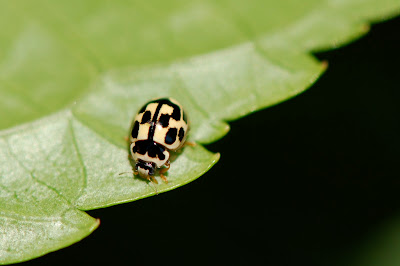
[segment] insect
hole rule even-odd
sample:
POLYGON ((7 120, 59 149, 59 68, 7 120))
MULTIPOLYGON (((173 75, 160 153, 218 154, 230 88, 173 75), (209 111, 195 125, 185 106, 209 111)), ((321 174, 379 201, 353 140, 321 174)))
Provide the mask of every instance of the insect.
POLYGON ((146 103, 140 110, 133 121, 130 137, 130 152, 135 164, 134 174, 157 184, 158 183, 154 176, 157 168, 160 168, 158 172, 163 181, 167 183, 167 179, 164 174, 170 169, 170 151, 177 151, 184 145, 189 127, 186 115, 181 105, 175 100, 171 98, 160 98, 146 103))

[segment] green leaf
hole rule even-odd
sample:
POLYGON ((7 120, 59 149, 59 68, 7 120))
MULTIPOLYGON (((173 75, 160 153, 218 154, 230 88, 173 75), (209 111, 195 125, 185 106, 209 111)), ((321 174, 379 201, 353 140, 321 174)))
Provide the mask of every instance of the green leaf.
POLYGON ((366 32, 368 22, 400 14, 400 2, 396 0, 335 0, 329 1, 311 0, 299 2, 294 0, 276 1, 269 0, 235 1, 158 0, 148 1, 59 1, 41 0, 33 1, 16 1, 0 2, 0 90, 0 222, 0 264, 24 261, 72 244, 91 233, 100 223, 82 211, 132 201, 156 194, 155 188, 143 180, 133 177, 124 136, 128 135, 131 121, 139 107, 152 98, 166 96, 175 98, 183 104, 191 122, 190 140, 200 143, 195 147, 185 147, 181 153, 175 154, 168 175, 169 184, 155 185, 158 193, 170 190, 192 181, 207 171, 218 161, 219 155, 209 152, 200 145, 212 142, 224 136, 229 130, 228 122, 255 111, 281 102, 302 92, 320 76, 326 66, 311 56, 308 52, 332 48, 350 41, 366 32))
POLYGON ((371 230, 365 238, 359 248, 350 254, 349 253, 350 258, 345 258, 341 260, 345 263, 349 263, 356 266, 396 266, 400 264, 400 257, 399 253, 400 243, 400 222, 399 217, 394 216, 379 224, 375 230, 371 230))

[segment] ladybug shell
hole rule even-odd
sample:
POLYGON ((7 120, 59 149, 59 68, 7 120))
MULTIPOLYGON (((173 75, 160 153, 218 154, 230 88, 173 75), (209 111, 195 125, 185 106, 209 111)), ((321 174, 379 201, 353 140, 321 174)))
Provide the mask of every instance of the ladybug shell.
POLYGON ((154 162, 159 168, 169 160, 169 154, 168 150, 177 150, 183 145, 186 139, 188 128, 188 124, 187 119, 182 107, 176 100, 169 98, 161 98, 149 102, 142 107, 136 116, 132 127, 130 139, 132 156, 135 160, 139 160, 154 162))

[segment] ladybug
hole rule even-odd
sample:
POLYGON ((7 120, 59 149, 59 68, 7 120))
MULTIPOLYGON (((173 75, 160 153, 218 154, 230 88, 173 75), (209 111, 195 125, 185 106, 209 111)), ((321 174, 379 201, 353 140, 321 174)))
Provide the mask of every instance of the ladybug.
POLYGON ((132 157, 135 162, 135 167, 134 174, 157 184, 158 183, 154 176, 157 168, 163 168, 158 171, 163 181, 167 183, 167 179, 164 174, 170 167, 170 151, 176 151, 183 147, 185 143, 189 127, 186 115, 181 105, 175 100, 171 98, 158 98, 147 103, 140 109, 133 122, 130 137, 130 152, 132 157))

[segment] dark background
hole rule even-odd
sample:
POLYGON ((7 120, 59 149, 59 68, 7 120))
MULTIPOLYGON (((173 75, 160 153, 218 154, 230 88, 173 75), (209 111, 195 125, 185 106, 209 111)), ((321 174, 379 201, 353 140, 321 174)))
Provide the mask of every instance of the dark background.
POLYGON ((329 69, 309 90, 295 98, 273 107, 263 110, 231 123, 231 131, 227 136, 206 148, 222 154, 220 162, 201 178, 179 189, 135 202, 89 212, 90 215, 101 219, 101 225, 92 235, 72 246, 26 263, 26 265, 94 264, 113 263, 117 265, 179 264, 194 265, 349 265, 349 260, 362 252, 362 247, 385 222, 400 214, 400 177, 398 167, 400 148, 399 106, 400 92, 400 18, 373 26, 367 36, 345 47, 316 55, 320 59, 329 61, 329 69), (265 135, 260 134, 260 127, 265 129, 265 135))

